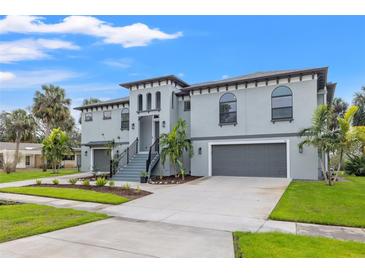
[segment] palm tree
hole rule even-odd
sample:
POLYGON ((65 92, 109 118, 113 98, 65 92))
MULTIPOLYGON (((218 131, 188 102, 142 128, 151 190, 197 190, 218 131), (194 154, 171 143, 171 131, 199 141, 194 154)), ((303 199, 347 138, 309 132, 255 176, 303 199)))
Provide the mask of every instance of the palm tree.
POLYGON ((1 123, 5 134, 7 139, 16 142, 16 148, 12 167, 12 171, 16 171, 16 167, 19 159, 19 148, 21 140, 27 140, 31 139, 35 132, 36 125, 34 120, 31 114, 28 114, 25 110, 21 109, 17 109, 9 113, 3 114, 1 115, 2 121, 1 123))
POLYGON ((50 134, 53 128, 60 128, 65 131, 69 132, 73 129, 74 125, 74 121, 71 115, 69 108, 71 104, 71 100, 65 97, 65 90, 57 86, 51 85, 42 85, 42 91, 36 91, 33 101, 32 111, 34 116, 41 121, 44 125, 44 135, 47 136, 50 134))
POLYGON ((184 169, 182 157, 183 157, 183 152, 186 151, 189 153, 189 157, 192 157, 193 153, 193 149, 192 145, 190 141, 187 137, 187 126, 186 121, 180 118, 175 126, 170 133, 166 134, 162 134, 160 137, 161 157, 162 164, 164 165, 166 161, 167 157, 168 157, 173 167, 175 176, 177 177, 177 171, 178 169, 183 176, 184 174, 184 169))
MULTIPOLYGON (((84 99, 82 105, 83 106, 89 105, 92 104, 101 102, 101 100, 97 98, 90 97, 89 99, 84 99)), ((82 122, 82 119, 80 114, 79 120, 79 124, 83 123, 82 122)))
POLYGON ((359 108, 358 106, 351 106, 346 112, 343 117, 337 117, 339 127, 338 134, 338 141, 337 148, 339 152, 339 161, 334 181, 336 181, 342 164, 343 155, 348 153, 354 145, 358 144, 365 145, 365 126, 353 126, 352 123, 355 116, 359 108))
POLYGON ((346 102, 342 99, 337 97, 333 99, 331 105, 333 113, 333 123, 330 127, 334 129, 338 128, 338 122, 337 117, 344 117, 344 115, 348 107, 348 103, 346 102))
POLYGON ((328 185, 332 185, 332 179, 327 175, 323 158, 324 155, 328 155, 335 150, 336 146, 336 139, 337 137, 334 131, 330 129, 333 114, 331 108, 325 105, 319 105, 315 111, 312 120, 312 126, 299 132, 301 137, 306 138, 298 145, 301 149, 304 145, 308 145, 316 147, 321 155, 320 159, 321 169, 325 180, 328 185))
POLYGON ((365 86, 363 86, 360 92, 355 93, 353 101, 353 104, 359 108, 355 115, 353 119, 353 124, 356 126, 364 126, 365 124, 365 86))

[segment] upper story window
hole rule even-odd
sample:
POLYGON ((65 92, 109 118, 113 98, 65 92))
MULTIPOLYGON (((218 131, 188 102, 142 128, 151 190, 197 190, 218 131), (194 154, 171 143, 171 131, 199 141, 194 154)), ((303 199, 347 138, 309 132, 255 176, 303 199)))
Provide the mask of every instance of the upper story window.
POLYGON ((191 107, 191 105, 190 101, 184 101, 184 111, 190 111, 191 107))
POLYGON ((220 119, 220 124, 236 124, 237 122, 237 101, 235 95, 231 93, 226 93, 221 96, 219 103, 220 119))
POLYGON ((111 111, 104 111, 103 114, 103 120, 106 120, 111 119, 111 111))
POLYGON ((129 130, 129 109, 127 108, 123 108, 121 114, 121 130, 129 130))
POLYGON ((156 96, 155 100, 156 98, 156 109, 159 109, 157 110, 161 109, 161 94, 158 90, 155 95, 156 96))
POLYGON ((271 97, 272 117, 272 121, 283 120, 292 120, 293 118, 293 106, 292 93, 291 89, 285 86, 279 86, 273 90, 271 97))
POLYGON ((93 120, 93 116, 91 112, 87 113, 85 113, 85 118, 84 119, 86 122, 91 121, 93 120))
POLYGON ((151 93, 147 93, 147 110, 151 110, 152 104, 152 98, 151 93))
POLYGON ((143 109, 143 99, 142 94, 139 94, 138 97, 138 111, 142 111, 143 109))

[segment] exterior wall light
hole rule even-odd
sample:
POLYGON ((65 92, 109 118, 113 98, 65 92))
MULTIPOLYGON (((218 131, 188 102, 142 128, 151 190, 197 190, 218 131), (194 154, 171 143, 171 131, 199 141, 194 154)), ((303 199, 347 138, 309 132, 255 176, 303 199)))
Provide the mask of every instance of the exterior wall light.
POLYGON ((88 155, 88 151, 85 151, 84 154, 86 157, 88 155))
POLYGON ((166 124, 166 122, 164 121, 162 121, 162 127, 165 128, 166 124))
POLYGON ((135 128, 135 124, 133 122, 131 126, 132 130, 136 129, 135 128))
POLYGON ((303 153, 303 147, 299 147, 299 153, 303 153))
POLYGON ((202 153, 202 148, 200 146, 198 149, 198 154, 201 155, 202 153))

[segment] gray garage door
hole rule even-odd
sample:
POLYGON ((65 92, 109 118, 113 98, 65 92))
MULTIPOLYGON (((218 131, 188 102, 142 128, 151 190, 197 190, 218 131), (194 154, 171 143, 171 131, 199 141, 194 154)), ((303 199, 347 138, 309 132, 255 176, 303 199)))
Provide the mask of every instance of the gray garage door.
POLYGON ((94 171, 109 171, 110 169, 110 162, 111 158, 110 154, 110 150, 104 149, 94 149, 94 171))
POLYGON ((212 175, 221 176, 243 176, 266 177, 287 177, 286 143, 276 143, 274 144, 248 144, 226 145, 212 145, 212 175))

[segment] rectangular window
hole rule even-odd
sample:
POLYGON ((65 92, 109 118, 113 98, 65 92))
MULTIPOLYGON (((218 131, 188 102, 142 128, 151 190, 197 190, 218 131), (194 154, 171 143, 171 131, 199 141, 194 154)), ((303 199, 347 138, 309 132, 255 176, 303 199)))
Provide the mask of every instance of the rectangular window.
POLYGON ((85 113, 85 120, 86 122, 94 120, 93 119, 92 113, 85 113))
POLYGON ((191 110, 191 106, 190 101, 184 101, 184 111, 190 111, 191 110))
POLYGON ((30 166, 30 156, 26 156, 25 158, 25 162, 26 166, 30 166))
POLYGON ((111 119, 111 111, 104 111, 103 114, 103 120, 106 120, 111 119))
POLYGON ((272 111, 272 116, 273 120, 278 119, 285 119, 292 118, 292 107, 283 107, 281 108, 273 108, 272 111))

